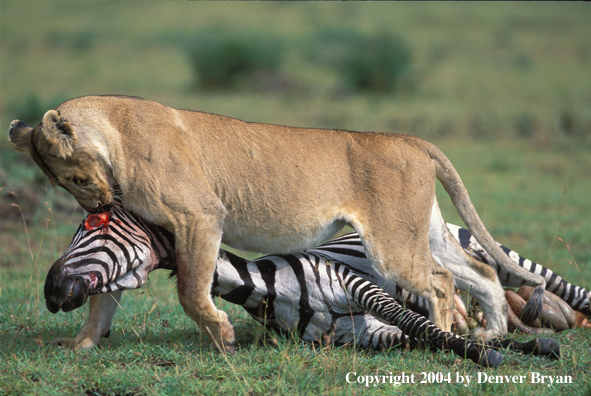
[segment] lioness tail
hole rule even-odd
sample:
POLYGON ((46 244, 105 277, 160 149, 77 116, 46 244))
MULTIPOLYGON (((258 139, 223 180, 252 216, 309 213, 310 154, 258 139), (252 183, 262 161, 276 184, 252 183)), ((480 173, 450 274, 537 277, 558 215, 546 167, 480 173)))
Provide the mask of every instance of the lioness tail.
POLYGON ((485 227, 471 201, 467 191, 459 175, 447 157, 434 145, 427 143, 426 148, 428 153, 435 163, 437 177, 449 195, 460 216, 470 231, 481 245, 503 269, 536 286, 536 288, 525 307, 521 320, 528 325, 536 319, 541 311, 545 286, 545 279, 541 276, 527 271, 511 260, 502 250, 494 240, 485 227))

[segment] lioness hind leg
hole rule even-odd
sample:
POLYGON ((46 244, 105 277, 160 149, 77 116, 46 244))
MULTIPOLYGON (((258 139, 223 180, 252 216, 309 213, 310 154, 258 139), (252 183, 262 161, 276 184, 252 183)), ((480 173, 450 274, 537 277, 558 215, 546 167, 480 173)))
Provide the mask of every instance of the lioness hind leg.
POLYGON ((415 227, 410 227, 413 232, 407 232, 405 226, 401 229, 381 223, 380 233, 375 233, 370 227, 352 224, 360 234, 368 257, 377 270, 387 279, 391 280, 412 293, 424 297, 428 302, 430 315, 429 319, 442 330, 450 332, 451 324, 453 297, 453 277, 450 271, 438 265, 432 257, 428 242, 427 227, 422 231, 415 227))
POLYGON ((442 330, 450 332, 451 328, 453 293, 453 281, 451 272, 440 266, 434 261, 429 243, 429 230, 432 206, 435 195, 435 184, 428 181, 436 179, 432 162, 428 160, 423 163, 409 160, 403 164, 405 170, 410 176, 401 178, 399 172, 390 172, 387 183, 378 183, 371 179, 363 179, 358 183, 372 189, 369 193, 376 198, 371 200, 371 205, 358 199, 349 203, 344 219, 348 221, 360 235, 367 255, 373 265, 383 276, 416 295, 424 297, 428 302, 430 313, 429 319, 442 330))
POLYGON ((440 318, 434 320, 440 329, 447 332, 451 332, 452 317, 453 311, 453 305, 454 285, 453 274, 448 270, 440 266, 434 261, 432 261, 433 291, 435 295, 429 302, 430 308, 437 312, 440 318))
POLYGON ((214 304, 210 292, 221 239, 221 231, 215 227, 207 228, 200 224, 199 228, 194 228, 190 232, 181 234, 177 233, 176 250, 178 271, 177 278, 177 285, 180 303, 187 315, 196 322, 201 331, 209 336, 212 340, 213 346, 220 352, 233 352, 233 344, 235 340, 234 329, 226 313, 217 309, 214 304), (192 238, 184 238, 188 233, 192 238))
POLYGON ((431 251, 436 262, 453 273, 454 282, 456 287, 476 298, 480 304, 487 320, 487 328, 491 335, 501 336, 507 333, 507 304, 503 289, 496 273, 493 268, 475 259, 468 255, 448 230, 440 211, 436 199, 432 209, 429 237, 431 251))
MULTIPOLYGON (((447 332, 451 331, 453 307, 454 284, 452 272, 438 265, 430 256, 426 257, 420 257, 416 254, 406 258, 405 262, 400 260, 395 264, 392 262, 386 262, 385 266, 386 270, 382 272, 386 278, 390 279, 405 289, 410 291, 415 294, 424 297, 428 303, 430 321, 442 330, 447 332), (396 274, 391 271, 396 271, 405 268, 396 274)), ((431 255, 428 249, 426 254, 431 255)))

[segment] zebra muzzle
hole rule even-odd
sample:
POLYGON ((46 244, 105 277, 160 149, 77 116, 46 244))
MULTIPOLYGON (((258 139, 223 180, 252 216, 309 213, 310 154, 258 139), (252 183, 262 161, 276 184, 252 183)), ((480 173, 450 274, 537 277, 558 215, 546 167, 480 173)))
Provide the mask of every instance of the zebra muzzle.
POLYGON ((75 277, 71 287, 61 307, 64 312, 68 312, 77 308, 81 306, 85 303, 90 291, 88 286, 84 279, 80 277, 75 277))
POLYGON ((70 276, 64 275, 60 269, 62 264, 59 260, 54 263, 49 272, 45 282, 44 293, 48 310, 53 313, 57 313, 61 309, 65 312, 73 310, 81 306, 85 303, 90 291, 90 286, 87 281, 80 276, 70 276))

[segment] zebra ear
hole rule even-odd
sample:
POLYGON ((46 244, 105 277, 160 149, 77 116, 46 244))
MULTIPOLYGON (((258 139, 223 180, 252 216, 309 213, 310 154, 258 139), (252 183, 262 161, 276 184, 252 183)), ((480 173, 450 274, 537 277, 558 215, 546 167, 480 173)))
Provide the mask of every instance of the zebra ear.
POLYGON ((44 115, 41 127, 41 131, 45 141, 43 150, 52 155, 66 159, 74 152, 74 147, 77 142, 77 136, 74 129, 65 117, 61 116, 59 112, 55 110, 50 110, 44 115))

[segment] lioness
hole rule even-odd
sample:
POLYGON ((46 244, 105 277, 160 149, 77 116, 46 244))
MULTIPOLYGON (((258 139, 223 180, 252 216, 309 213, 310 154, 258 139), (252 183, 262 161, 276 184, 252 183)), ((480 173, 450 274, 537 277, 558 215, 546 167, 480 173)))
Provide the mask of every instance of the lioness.
MULTIPOLYGON (((218 115, 174 109, 138 98, 115 96, 93 96, 68 100, 45 114, 41 123, 35 128, 13 120, 9 134, 12 145, 19 151, 28 152, 53 183, 68 190, 86 211, 95 211, 111 202, 119 195, 125 208, 151 222, 163 226, 175 234, 179 300, 185 311, 213 341, 219 350, 231 349, 234 338, 233 328, 226 314, 216 309, 209 294, 220 242, 240 249, 265 253, 294 253, 323 242, 348 222, 361 236, 367 255, 381 275, 429 301, 430 320, 445 331, 450 331, 453 288, 452 274, 433 260, 429 245, 429 226, 435 195, 435 179, 440 180, 467 226, 490 255, 505 269, 538 286, 536 296, 530 299, 532 317, 540 305, 545 283, 541 276, 532 274, 512 262, 491 238, 475 210, 460 178, 450 162, 437 147, 421 139, 407 135, 298 128, 246 122, 218 115)), ((488 325, 497 335, 506 333, 507 301, 497 301, 498 319, 488 325)))

